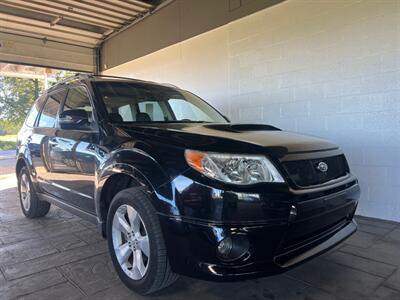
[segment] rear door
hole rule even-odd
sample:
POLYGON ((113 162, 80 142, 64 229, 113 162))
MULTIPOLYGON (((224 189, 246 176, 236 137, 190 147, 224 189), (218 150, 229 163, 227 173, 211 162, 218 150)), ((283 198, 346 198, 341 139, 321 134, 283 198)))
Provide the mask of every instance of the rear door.
MULTIPOLYGON (((19 150, 25 153, 24 156, 29 159, 30 157, 33 168, 32 174, 35 175, 36 174, 35 169, 42 167, 43 163, 42 162, 40 150, 40 141, 41 137, 37 134, 35 129, 37 122, 38 117, 43 106, 47 98, 47 95, 41 95, 35 102, 29 112, 24 124, 21 129, 18 133, 18 141, 17 146, 19 150)), ((32 178, 36 180, 36 177, 32 178)))
POLYGON ((51 185, 52 171, 53 167, 49 158, 49 150, 52 146, 51 142, 56 135, 57 129, 55 128, 57 116, 60 108, 60 104, 64 101, 67 92, 66 88, 49 93, 48 95, 41 113, 37 122, 37 126, 33 129, 33 133, 30 139, 30 150, 32 155, 33 161, 37 176, 39 187, 45 192, 54 195, 59 196, 59 192, 57 187, 51 185))
POLYGON ((89 122, 78 127, 66 129, 57 124, 57 134, 49 140, 50 145, 48 153, 52 171, 51 184, 58 188, 58 196, 69 204, 91 213, 95 213, 94 202, 94 186, 96 165, 100 161, 102 153, 98 147, 98 129, 94 117, 93 108, 88 90, 82 85, 69 88, 67 96, 60 110, 60 114, 69 110, 78 110, 85 111, 89 122))

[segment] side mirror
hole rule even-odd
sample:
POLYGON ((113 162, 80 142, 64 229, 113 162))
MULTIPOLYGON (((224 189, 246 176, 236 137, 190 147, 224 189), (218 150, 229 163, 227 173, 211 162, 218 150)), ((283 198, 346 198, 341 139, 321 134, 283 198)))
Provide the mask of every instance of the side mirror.
POLYGON ((89 123, 88 113, 84 110, 80 109, 71 109, 73 110, 68 110, 61 113, 59 117, 59 124, 62 130, 63 129, 87 129, 87 126, 89 123))

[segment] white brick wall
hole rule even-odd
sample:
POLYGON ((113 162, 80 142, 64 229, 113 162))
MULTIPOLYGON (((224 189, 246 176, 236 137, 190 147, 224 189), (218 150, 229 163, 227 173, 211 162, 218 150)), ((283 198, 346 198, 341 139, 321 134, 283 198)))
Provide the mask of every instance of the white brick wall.
POLYGON ((107 71, 107 74, 121 75, 173 83, 193 91, 208 100, 235 121, 267 123, 286 129, 322 136, 336 142, 344 149, 353 170, 359 177, 363 189, 358 214, 400 221, 400 0, 394 0, 347 0, 326 1, 290 0, 204 34, 107 71))

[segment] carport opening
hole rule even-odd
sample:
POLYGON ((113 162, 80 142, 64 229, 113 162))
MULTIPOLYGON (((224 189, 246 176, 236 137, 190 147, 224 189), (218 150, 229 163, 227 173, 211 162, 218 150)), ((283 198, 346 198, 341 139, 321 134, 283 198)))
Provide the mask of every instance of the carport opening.
POLYGON ((15 150, 16 142, 16 135, 34 101, 48 88, 67 77, 73 76, 76 72, 29 65, 16 64, 4 62, 0 62, 0 151, 10 151, 15 150))

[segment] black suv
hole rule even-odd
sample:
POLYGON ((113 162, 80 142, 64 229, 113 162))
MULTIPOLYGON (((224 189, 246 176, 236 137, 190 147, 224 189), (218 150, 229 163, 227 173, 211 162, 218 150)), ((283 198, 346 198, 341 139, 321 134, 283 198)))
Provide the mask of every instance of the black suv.
POLYGON ((18 136, 18 158, 16 168, 22 211, 29 218, 44 216, 54 204, 98 225, 99 230, 107 239, 112 260, 121 279, 128 287, 141 294, 154 292, 173 283, 179 274, 212 280, 239 280, 282 272, 334 246, 355 232, 356 225, 353 219, 360 192, 357 179, 351 174, 345 156, 336 145, 318 138, 284 131, 269 125, 232 123, 207 103, 188 91, 172 86, 137 80, 89 75, 81 75, 60 83, 50 89, 36 100, 18 136))

